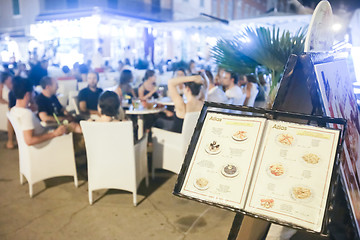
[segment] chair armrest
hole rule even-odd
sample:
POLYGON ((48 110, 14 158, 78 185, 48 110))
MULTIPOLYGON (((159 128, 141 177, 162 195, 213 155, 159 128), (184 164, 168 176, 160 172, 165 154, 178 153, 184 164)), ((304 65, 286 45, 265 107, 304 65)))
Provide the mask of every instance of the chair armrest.
POLYGON ((30 151, 34 154, 39 154, 43 155, 44 154, 48 154, 48 156, 52 156, 63 151, 69 151, 71 148, 73 153, 73 137, 71 132, 70 134, 66 134, 38 144, 29 147, 30 151))
POLYGON ((150 130, 152 130, 152 137, 153 139, 156 138, 158 142, 167 142, 177 144, 182 144, 181 142, 182 134, 169 131, 163 130, 164 129, 154 128, 154 127, 150 130))

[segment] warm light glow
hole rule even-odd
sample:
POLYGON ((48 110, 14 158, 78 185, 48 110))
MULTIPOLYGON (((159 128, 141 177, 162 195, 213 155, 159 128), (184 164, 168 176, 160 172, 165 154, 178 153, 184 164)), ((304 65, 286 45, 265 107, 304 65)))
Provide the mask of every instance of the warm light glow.
POLYGON ((342 29, 342 25, 338 23, 334 24, 333 24, 332 28, 334 32, 338 32, 339 31, 342 29))
POLYGON ((182 32, 180 30, 176 30, 172 32, 172 34, 174 38, 174 39, 178 40, 181 39, 182 35, 182 32))
POLYGON ((200 35, 197 33, 196 33, 191 36, 191 40, 195 42, 200 42, 200 35))
POLYGON ((137 32, 136 28, 128 26, 126 27, 125 28, 125 33, 127 37, 132 38, 136 38, 137 34, 137 32))

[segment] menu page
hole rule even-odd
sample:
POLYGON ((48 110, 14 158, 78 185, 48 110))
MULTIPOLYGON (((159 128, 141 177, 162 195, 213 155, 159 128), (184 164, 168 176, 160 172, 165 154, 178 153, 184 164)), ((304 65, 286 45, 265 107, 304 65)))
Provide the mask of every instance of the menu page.
POLYGON ((264 134, 263 141, 259 154, 245 209, 246 211, 257 214, 266 216, 319 232, 321 231, 327 199, 330 182, 339 138, 339 131, 335 130, 278 121, 269 120, 264 134))
POLYGON ((256 159, 259 146, 266 119, 257 117, 247 117, 208 112, 201 130, 200 135, 185 178, 184 183, 180 192, 185 195, 196 198, 240 209, 244 208, 247 193, 256 159))

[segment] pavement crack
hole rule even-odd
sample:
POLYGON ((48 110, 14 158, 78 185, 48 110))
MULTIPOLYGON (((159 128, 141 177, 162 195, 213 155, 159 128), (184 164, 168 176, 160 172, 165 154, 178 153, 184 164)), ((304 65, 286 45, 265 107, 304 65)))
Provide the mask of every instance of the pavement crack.
POLYGON ((165 219, 168 224, 177 232, 183 235, 182 237, 185 237, 184 231, 183 233, 181 230, 177 229, 177 227, 172 223, 171 222, 167 216, 153 203, 149 198, 148 201, 151 205, 152 205, 154 209, 160 213, 165 219))
POLYGON ((86 205, 76 211, 71 214, 68 221, 61 227, 60 227, 58 231, 60 231, 70 224, 74 217, 79 213, 85 209, 89 206, 87 203, 86 205))

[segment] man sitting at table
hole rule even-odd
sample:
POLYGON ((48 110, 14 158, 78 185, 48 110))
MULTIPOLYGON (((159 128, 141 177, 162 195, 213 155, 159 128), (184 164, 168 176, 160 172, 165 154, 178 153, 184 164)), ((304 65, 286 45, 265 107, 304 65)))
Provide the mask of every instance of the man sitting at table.
POLYGON ((27 79, 19 77, 15 77, 13 81, 13 91, 16 98, 16 104, 10 111, 10 115, 15 118, 22 120, 18 121, 20 126, 19 126, 23 132, 25 142, 28 146, 38 144, 40 143, 62 135, 66 132, 66 127, 62 125, 58 127, 58 128, 51 132, 47 132, 46 128, 42 127, 39 120, 35 115, 30 109, 31 108, 30 103, 32 102, 34 95, 32 83, 27 79))
POLYGON ((235 73, 228 71, 224 71, 222 79, 221 77, 222 84, 225 89, 225 93, 227 98, 229 99, 229 103, 231 104, 238 105, 243 105, 246 96, 240 87, 237 85, 238 81, 238 77, 235 73))
POLYGON ((214 78, 211 72, 207 70, 206 69, 205 73, 209 80, 209 88, 207 97, 207 101, 211 102, 224 103, 228 103, 228 100, 226 96, 224 91, 222 89, 215 85, 214 78))
POLYGON ((99 74, 95 72, 92 72, 88 73, 87 78, 88 87, 83 89, 79 92, 78 98, 80 111, 86 113, 99 115, 99 113, 97 110, 98 100, 100 95, 103 91, 102 89, 97 87, 97 86, 99 79, 99 74))
POLYGON ((60 121, 62 121, 65 119, 72 120, 72 118, 61 104, 56 96, 56 92, 58 88, 57 80, 46 76, 40 80, 40 84, 43 90, 37 97, 36 100, 38 107, 39 116, 40 120, 49 123, 55 123, 56 121, 54 114, 57 116, 60 121))

